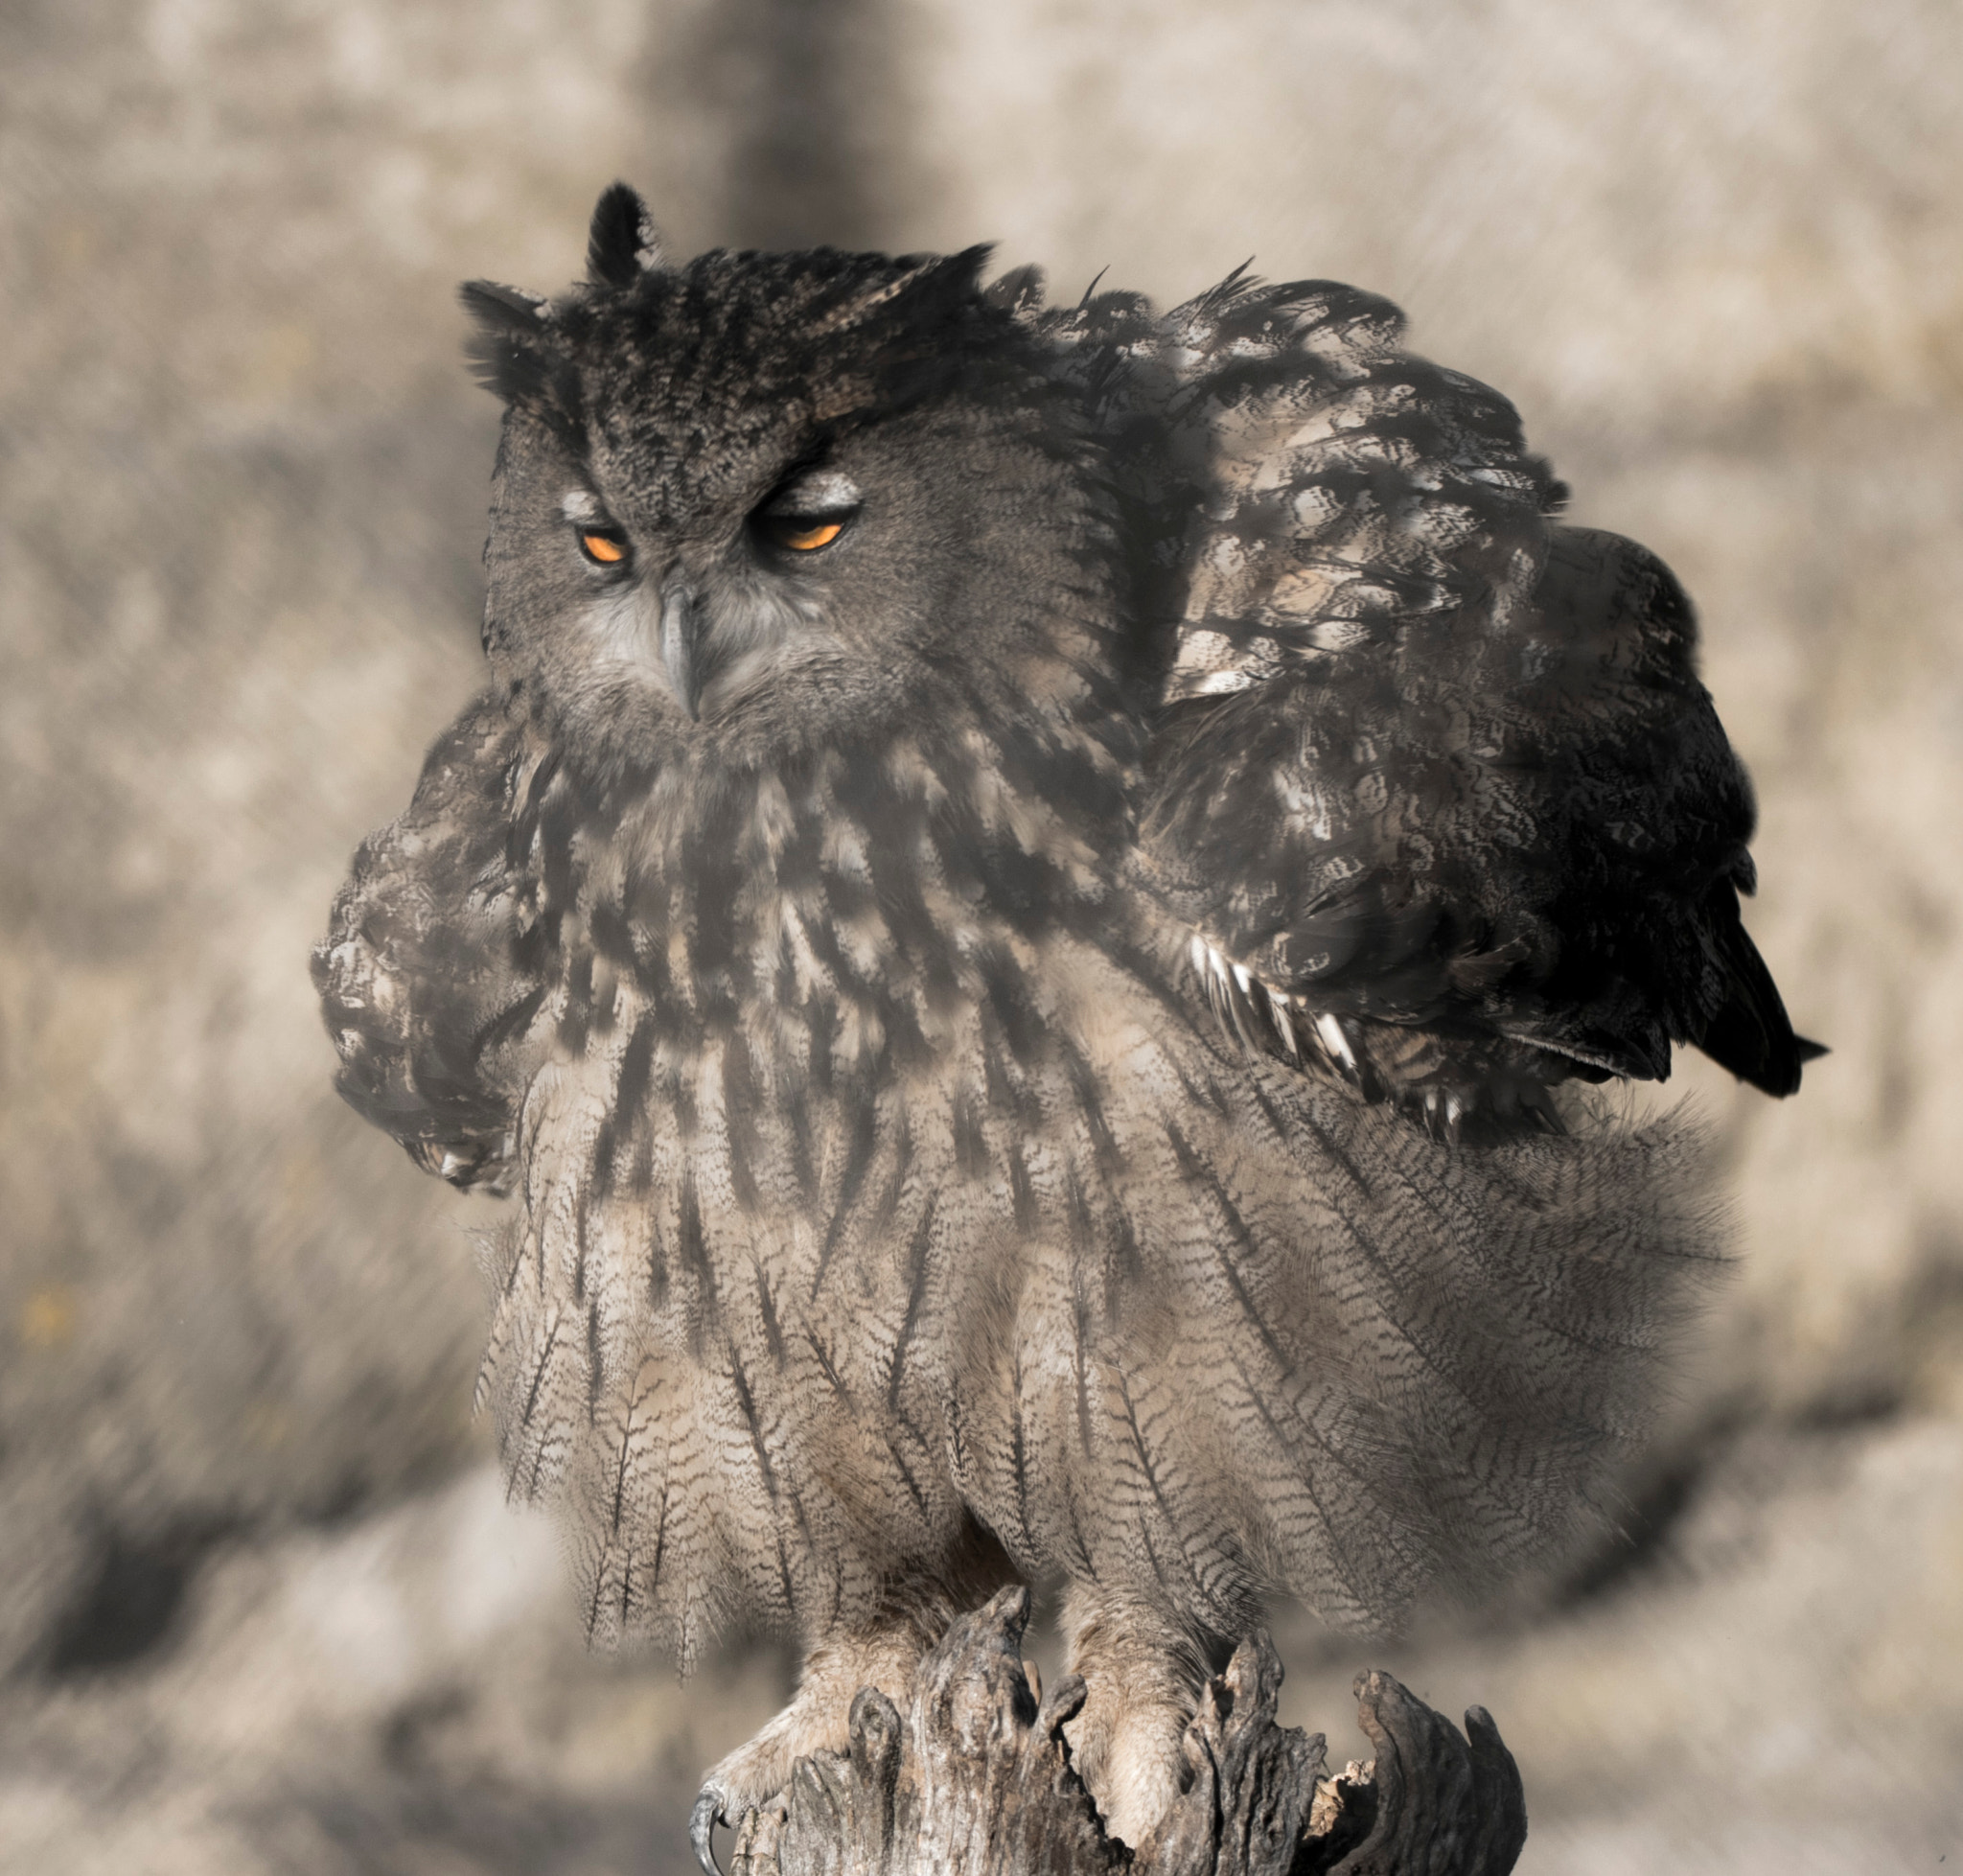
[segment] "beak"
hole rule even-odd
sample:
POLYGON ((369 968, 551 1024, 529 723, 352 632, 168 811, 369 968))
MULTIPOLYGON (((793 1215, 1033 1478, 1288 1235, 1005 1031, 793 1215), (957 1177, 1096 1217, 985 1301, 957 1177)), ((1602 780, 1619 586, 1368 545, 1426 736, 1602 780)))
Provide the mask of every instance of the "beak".
POLYGON ((696 659, 698 621, 695 593, 680 567, 667 573, 660 590, 660 654, 676 696, 691 718, 698 716, 699 677, 696 659))

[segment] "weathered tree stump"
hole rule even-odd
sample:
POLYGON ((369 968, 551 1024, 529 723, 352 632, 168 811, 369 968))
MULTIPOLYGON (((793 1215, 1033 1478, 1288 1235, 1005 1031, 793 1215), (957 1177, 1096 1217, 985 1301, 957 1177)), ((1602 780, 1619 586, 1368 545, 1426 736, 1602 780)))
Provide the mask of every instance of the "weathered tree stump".
POLYGON ((741 1821, 729 1876, 908 1876, 958 1871, 963 1876, 1491 1876, 1511 1872, 1527 1834, 1522 1786, 1513 1761, 1483 1708, 1468 1711, 1465 1735, 1381 1671, 1359 1677, 1358 1723, 1375 1749, 1374 1762, 1328 1774, 1325 1738, 1275 1724, 1282 1666, 1265 1633, 1243 1640, 1223 1676, 1209 1683, 1183 1745, 1190 1774, 1187 1789, 1136 1854, 1108 1837, 1074 1767, 1062 1728, 1083 1705, 1084 1683, 1073 1676, 1038 1702, 1019 1651, 1028 1610, 1028 1590, 1012 1588, 957 1623, 916 1673, 906 1715, 875 1688, 863 1689, 852 1703, 848 1750, 799 1761, 784 1793, 741 1821))

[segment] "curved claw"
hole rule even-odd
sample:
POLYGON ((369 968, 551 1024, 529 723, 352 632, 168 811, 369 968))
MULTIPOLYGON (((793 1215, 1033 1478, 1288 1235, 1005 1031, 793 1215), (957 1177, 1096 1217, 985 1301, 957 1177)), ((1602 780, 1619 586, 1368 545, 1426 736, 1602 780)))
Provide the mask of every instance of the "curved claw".
POLYGON ((688 1828, 689 1840, 697 1862, 704 1876, 723 1876, 713 1849, 714 1825, 723 1816, 722 1799, 713 1788, 705 1787, 699 1794, 691 1812, 688 1828))

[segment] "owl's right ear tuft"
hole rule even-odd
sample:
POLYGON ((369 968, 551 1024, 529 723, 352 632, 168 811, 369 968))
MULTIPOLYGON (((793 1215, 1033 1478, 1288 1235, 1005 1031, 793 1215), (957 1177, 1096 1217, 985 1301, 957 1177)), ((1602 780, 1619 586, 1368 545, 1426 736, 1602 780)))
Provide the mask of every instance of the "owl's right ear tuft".
POLYGON ((544 341, 543 328, 551 308, 545 299, 493 282, 480 280, 464 283, 459 297, 477 326, 465 347, 477 382, 509 404, 542 396, 546 390, 553 364, 544 341))
POLYGON ((621 288, 629 287, 643 273, 659 267, 665 263, 659 234, 641 197, 629 184, 618 180, 600 195, 590 223, 588 255, 588 278, 592 286, 621 288))

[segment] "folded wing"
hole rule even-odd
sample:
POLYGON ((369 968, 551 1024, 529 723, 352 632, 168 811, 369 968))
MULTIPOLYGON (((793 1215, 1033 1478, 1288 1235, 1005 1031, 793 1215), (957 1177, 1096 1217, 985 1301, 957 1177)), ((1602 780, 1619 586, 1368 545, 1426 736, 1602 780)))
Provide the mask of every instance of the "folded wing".
POLYGON ((362 1117, 397 1139, 418 1164, 461 1187, 502 1193, 511 1175, 517 1106, 536 1050, 529 1031, 545 995, 532 960, 540 948, 528 854, 512 852, 514 797, 535 784, 541 766, 519 722, 497 698, 474 704, 431 748, 408 811, 363 842, 312 963, 324 1017, 341 1058, 336 1089, 362 1117))
POLYGON ((1158 694, 1142 845, 1149 880, 1192 930, 1194 968, 1234 1021, 1443 1120, 1522 1111, 1555 1124, 1546 1090, 1568 1076, 1666 1077, 1674 1043, 1692 1043, 1769 1094, 1791 1094, 1814 1047, 1794 1035, 1769 974, 1740 921, 1739 894, 1753 890, 1751 790, 1696 672, 1696 623, 1683 592, 1662 562, 1632 542, 1554 521, 1565 491, 1525 448, 1513 407, 1486 386, 1400 351, 1401 317, 1382 300, 1324 282, 1270 287, 1235 280, 1155 322, 1136 301, 1094 302, 1057 319, 1087 379, 1099 377, 1144 547, 1139 557, 1158 694))

